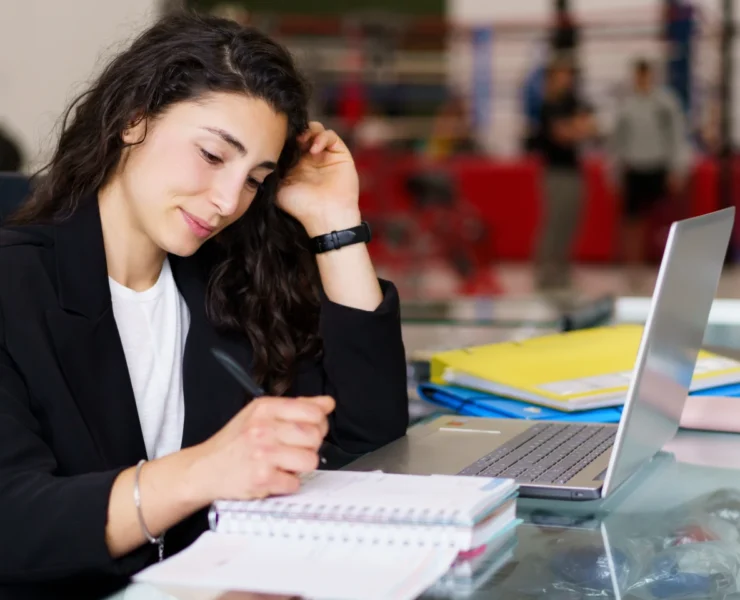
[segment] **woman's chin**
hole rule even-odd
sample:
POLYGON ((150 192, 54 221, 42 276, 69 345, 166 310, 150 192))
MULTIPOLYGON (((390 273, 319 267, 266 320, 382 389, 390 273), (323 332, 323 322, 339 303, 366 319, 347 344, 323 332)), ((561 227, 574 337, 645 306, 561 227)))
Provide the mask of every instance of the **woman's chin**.
POLYGON ((184 236, 180 239, 170 240, 161 247, 169 254, 185 258, 191 256, 197 252, 204 242, 206 240, 197 239, 193 236, 184 236))

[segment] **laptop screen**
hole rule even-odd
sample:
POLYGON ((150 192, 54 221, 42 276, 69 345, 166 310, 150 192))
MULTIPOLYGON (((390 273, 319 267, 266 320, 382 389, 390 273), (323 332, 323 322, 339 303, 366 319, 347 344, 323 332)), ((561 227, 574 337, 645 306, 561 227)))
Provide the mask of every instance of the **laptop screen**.
POLYGON ((670 231, 626 400, 624 410, 602 492, 604 496, 630 476, 645 462, 651 459, 676 434, 724 262, 734 221, 735 208, 728 208, 710 214, 674 223, 670 231))

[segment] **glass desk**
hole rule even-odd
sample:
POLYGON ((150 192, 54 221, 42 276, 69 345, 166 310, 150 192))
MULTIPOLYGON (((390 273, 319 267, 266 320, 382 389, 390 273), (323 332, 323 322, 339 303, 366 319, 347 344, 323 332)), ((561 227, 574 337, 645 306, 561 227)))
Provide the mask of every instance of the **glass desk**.
POLYGON ((551 328, 562 330, 589 326, 606 321, 614 314, 615 300, 612 296, 586 296, 571 298, 537 295, 466 298, 445 301, 413 301, 403 302, 401 308, 402 319, 406 323, 420 323, 425 324, 442 323, 450 325, 492 325, 502 327, 514 327, 521 326, 551 328))
MULTIPOLYGON (((577 600, 583 598, 616 598, 642 600, 703 598, 740 600, 740 435, 681 430, 652 463, 605 501, 580 503, 518 499, 518 514, 523 520, 505 547, 489 559, 481 577, 470 584, 442 585, 425 593, 424 598, 516 599, 543 598, 558 600, 577 600)), ((431 327, 445 327, 434 333, 413 319, 403 324, 409 352, 422 352, 449 340, 441 331, 462 340, 491 341, 555 330, 552 322, 540 327, 526 319, 498 324, 494 318, 482 323, 460 318, 427 323, 431 327)), ((705 346, 740 357, 740 300, 716 300, 705 338, 705 346)), ((133 585, 110 598, 114 600, 194 599, 249 600, 273 597, 246 593, 167 589, 133 585)), ((622 298, 615 301, 609 322, 644 322, 650 299, 622 298)))

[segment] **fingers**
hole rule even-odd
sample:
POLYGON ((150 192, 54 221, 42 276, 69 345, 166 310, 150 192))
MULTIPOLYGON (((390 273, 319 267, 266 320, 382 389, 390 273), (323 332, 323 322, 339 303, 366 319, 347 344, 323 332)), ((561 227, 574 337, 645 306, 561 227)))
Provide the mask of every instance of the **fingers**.
POLYGON ((253 401, 258 404, 255 408, 255 416, 267 419, 275 418, 285 421, 291 421, 319 425, 325 421, 326 417, 326 413, 318 403, 314 402, 309 402, 302 398, 274 398, 266 397, 253 401))
POLYGON ((317 396, 315 397, 285 398, 265 397, 255 400, 252 406, 247 408, 247 415, 252 414, 247 419, 249 436, 256 442, 269 443, 275 440, 284 444, 317 449, 328 432, 328 421, 326 415, 334 410, 335 402, 330 396, 317 396))
MULTIPOLYGON (((310 403, 316 406, 326 415, 328 415, 334 411, 336 403, 332 397, 328 396, 317 396, 313 397, 303 397, 296 399, 300 401, 310 403)), ((329 427, 328 419, 324 418, 320 424, 320 428, 322 439, 327 435, 329 427)))
POLYGON ((325 130, 324 126, 320 122, 312 121, 308 123, 308 128, 299 135, 297 139, 300 141, 305 141, 313 138, 320 133, 325 130))
POLYGON ((256 400, 247 407, 244 438, 248 445, 251 461, 255 468, 251 476, 250 494, 260 497, 275 494, 286 494, 298 491, 295 475, 314 471, 320 465, 319 450, 328 431, 327 413, 334 409, 334 400, 326 395, 309 398, 289 398, 263 397, 256 400))
POLYGON ((314 404, 323 410, 325 414, 329 414, 334 411, 336 404, 334 400, 331 396, 314 396, 312 397, 303 397, 300 399, 314 404))
POLYGON ((317 154, 325 150, 333 150, 340 140, 339 136, 332 130, 327 130, 318 134, 314 139, 309 151, 312 154, 317 154))
POLYGON ((332 151, 343 151, 345 148, 344 144, 338 134, 332 130, 326 130, 322 124, 313 120, 306 131, 299 135, 297 139, 301 150, 315 155, 325 150, 332 151))
POLYGON ((314 137, 320 133, 326 130, 322 123, 315 121, 309 121, 307 130, 302 133, 301 136, 314 137))
POLYGON ((276 421, 274 435, 277 442, 284 445, 299 447, 315 450, 319 448, 326 434, 325 428, 317 425, 312 425, 308 424, 283 421, 276 421))
POLYGON ((303 448, 284 446, 277 446, 270 450, 265 459, 276 468, 291 473, 305 473, 313 471, 317 469, 319 465, 319 458, 318 453, 314 450, 303 448))
POLYGON ((271 495, 278 495, 291 494, 297 492, 300 488, 300 480, 297 474, 300 471, 294 471, 290 472, 283 470, 277 469, 268 462, 264 461, 256 465, 252 477, 255 490, 251 497, 265 497, 271 495))
POLYGON ((322 124, 316 121, 311 121, 308 125, 307 129, 296 138, 302 151, 308 151, 314 140, 321 132, 326 131, 322 124))

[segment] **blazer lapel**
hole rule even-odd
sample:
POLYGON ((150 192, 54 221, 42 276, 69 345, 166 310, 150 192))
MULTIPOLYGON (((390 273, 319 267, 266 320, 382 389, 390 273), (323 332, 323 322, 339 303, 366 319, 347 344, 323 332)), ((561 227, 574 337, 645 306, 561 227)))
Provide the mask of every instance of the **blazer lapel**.
POLYGON ((247 368, 251 365, 252 355, 249 346, 242 336, 217 331, 207 318, 205 308, 206 284, 206 274, 196 257, 186 259, 170 256, 170 260, 177 285, 190 310, 190 324, 183 362, 183 378, 185 409, 185 420, 182 446, 187 447, 203 442, 225 425, 246 404, 247 396, 240 386, 218 363, 211 352, 211 348, 219 348, 227 352, 247 368))
POLYGON ((106 465, 110 468, 129 466, 147 456, 126 361, 112 309, 107 276, 107 269, 97 197, 86 199, 81 207, 72 217, 55 227, 55 247, 57 278, 60 308, 48 311, 47 320, 60 365, 75 401, 106 465))
MULTIPOLYGON (((47 320, 59 363, 73 396, 106 465, 110 468, 132 465, 147 455, 126 360, 112 308, 101 224, 97 198, 88 198, 71 218, 55 227, 56 265, 60 308, 48 311, 47 320)), ((205 308, 206 279, 197 257, 185 258, 170 256, 173 275, 190 312, 190 323, 182 367, 185 409, 185 419, 182 446, 188 447, 206 440, 230 420, 246 403, 247 395, 213 357, 210 349, 219 348, 228 352, 246 368, 252 363, 251 349, 243 336, 216 331, 207 318, 205 308)))

